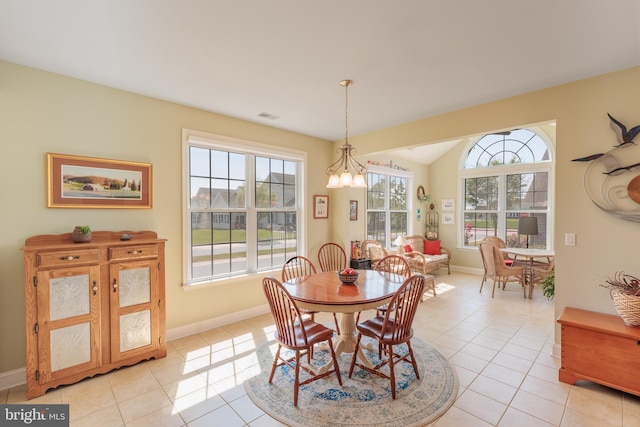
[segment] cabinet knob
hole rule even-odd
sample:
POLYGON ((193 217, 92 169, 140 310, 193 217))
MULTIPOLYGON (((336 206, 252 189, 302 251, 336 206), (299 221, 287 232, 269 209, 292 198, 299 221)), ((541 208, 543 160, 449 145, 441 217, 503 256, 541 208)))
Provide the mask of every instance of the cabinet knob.
POLYGON ((113 280, 113 286, 112 284, 113 290, 114 294, 117 290, 118 285, 117 284, 116 279, 113 280))
POLYGON ((94 280, 93 285, 93 289, 92 287, 93 293, 93 295, 96 295, 97 293, 97 288, 98 290, 97 284, 94 280))

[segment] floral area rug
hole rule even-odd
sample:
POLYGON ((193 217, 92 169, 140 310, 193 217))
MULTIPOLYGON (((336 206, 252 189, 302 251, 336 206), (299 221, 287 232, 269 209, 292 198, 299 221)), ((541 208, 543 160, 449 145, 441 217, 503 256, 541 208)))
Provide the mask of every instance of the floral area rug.
MULTIPOLYGON (((339 385, 337 378, 334 374, 300 387, 297 408, 293 406, 293 393, 294 371, 286 365, 278 367, 271 384, 267 382, 277 345, 274 340, 262 346, 257 351, 262 373, 244 382, 247 393, 254 403, 265 412, 282 423, 292 426, 308 427, 321 426, 423 426, 440 417, 456 400, 458 389, 458 382, 454 369, 441 353, 424 341, 414 337, 411 342, 421 378, 417 379, 410 363, 402 362, 395 366, 396 378, 396 400, 392 400, 389 380, 371 374, 355 366, 352 378, 347 378, 352 354, 344 353, 340 356, 339 361, 343 385, 339 385)), ((330 352, 315 349, 312 365, 323 365, 330 361, 330 352)), ((364 351, 373 364, 379 362, 376 343, 374 352, 364 351)), ((406 352, 406 346, 398 346, 399 353, 406 352)), ((301 381, 308 377, 301 371, 301 381)))

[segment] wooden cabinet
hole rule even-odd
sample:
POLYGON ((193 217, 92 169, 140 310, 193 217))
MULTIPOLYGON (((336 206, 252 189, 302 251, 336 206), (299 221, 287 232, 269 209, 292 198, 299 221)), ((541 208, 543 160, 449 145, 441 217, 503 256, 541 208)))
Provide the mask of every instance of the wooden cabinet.
POLYGON ((572 385, 576 380, 587 380, 640 396, 640 370, 637 363, 640 358, 640 328, 626 326, 621 318, 617 316, 566 307, 558 320, 561 325, 561 367, 559 371, 559 380, 572 385))
POLYGON ((166 356, 164 269, 164 239, 158 239, 156 233, 151 231, 131 232, 93 231, 91 243, 72 243, 71 234, 33 236, 26 240, 24 248, 26 347, 27 395, 29 399, 42 395, 49 389, 144 360, 166 356), (124 233, 133 235, 130 240, 119 240, 124 233))

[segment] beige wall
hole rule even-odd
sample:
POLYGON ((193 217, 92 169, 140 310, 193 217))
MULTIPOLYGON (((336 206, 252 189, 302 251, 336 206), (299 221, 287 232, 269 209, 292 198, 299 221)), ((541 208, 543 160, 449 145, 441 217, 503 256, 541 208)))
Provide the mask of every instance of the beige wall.
MULTIPOLYGON (((310 207, 313 194, 326 194, 324 169, 332 162, 332 144, 326 141, 201 111, 174 104, 0 61, 0 142, 3 151, 0 157, 0 181, 2 185, 2 235, 0 249, 0 373, 25 367, 25 343, 23 273, 21 247, 27 237, 39 234, 55 234, 69 232, 76 224, 88 224, 95 230, 153 230, 168 240, 166 251, 167 327, 174 328, 266 304, 258 281, 255 277, 188 292, 182 289, 182 194, 181 149, 183 128, 305 151, 309 159, 305 201, 310 207), (153 163, 153 209, 47 209, 45 193, 45 152, 81 155, 153 163)), ((314 220, 310 208, 306 214, 308 250, 314 252, 330 235, 330 220, 314 220)))
MULTIPOLYGON (((364 190, 326 190, 325 167, 334 161, 336 143, 287 132, 7 63, 0 61, 0 141, 3 151, 0 161, 0 177, 2 184, 2 238, 0 245, 0 355, 0 373, 24 367, 24 304, 22 258, 19 249, 29 235, 69 232, 77 224, 90 224, 94 230, 150 229, 167 239, 167 328, 176 328, 263 305, 264 300, 256 277, 188 292, 182 290, 181 132, 183 128, 306 151, 309 159, 305 203, 310 208, 313 194, 329 194, 331 199, 329 220, 313 220, 311 208, 306 213, 308 253, 314 254, 323 241, 362 238, 364 233, 364 190), (47 209, 45 199, 45 152, 73 154, 153 163, 154 171, 154 205, 152 210, 47 209), (358 222, 348 222, 348 201, 352 198, 360 201, 358 222)), ((590 202, 582 187, 585 165, 569 162, 573 158, 606 150, 615 143, 606 113, 610 113, 630 127, 640 123, 636 105, 640 95, 640 67, 475 107, 352 138, 361 159, 387 149, 447 140, 525 124, 557 120, 557 154, 555 242, 564 242, 564 232, 577 233, 577 247, 555 246, 558 255, 556 311, 567 305, 605 312, 614 312, 606 291, 596 286, 602 278, 620 269, 634 274, 638 257, 634 247, 640 225, 605 215, 590 202)), ((455 171, 441 168, 437 162, 429 168, 420 168, 427 192, 450 198, 456 178, 455 171)), ((448 247, 456 240, 448 230, 442 237, 448 247)), ((441 160, 449 163, 453 152, 441 160)), ((455 265, 466 258, 453 259, 455 265)))

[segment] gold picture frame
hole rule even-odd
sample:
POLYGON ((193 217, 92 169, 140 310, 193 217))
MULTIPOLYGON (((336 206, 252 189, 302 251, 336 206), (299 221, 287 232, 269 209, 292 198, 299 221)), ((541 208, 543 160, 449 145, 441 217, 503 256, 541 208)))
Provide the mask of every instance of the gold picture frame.
POLYGON ((146 163, 80 156, 52 153, 47 153, 47 207, 52 208, 152 208, 152 164, 146 163))

